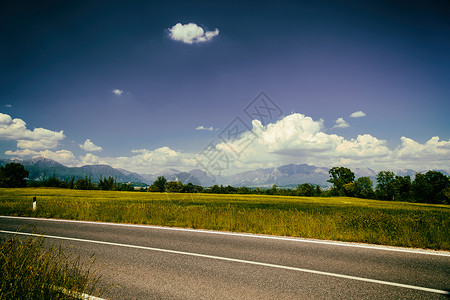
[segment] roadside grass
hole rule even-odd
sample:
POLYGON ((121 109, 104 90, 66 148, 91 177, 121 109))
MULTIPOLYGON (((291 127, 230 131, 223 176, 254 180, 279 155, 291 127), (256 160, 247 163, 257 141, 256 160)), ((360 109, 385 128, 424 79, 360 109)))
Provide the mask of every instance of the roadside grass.
POLYGON ((88 191, 47 188, 26 188, 22 189, 0 189, 0 215, 10 215, 140 224, 146 224, 253 233, 367 243, 441 250, 450 250, 450 206, 436 205, 403 202, 392 202, 343 197, 324 198, 320 197, 296 197, 260 195, 151 193, 107 191, 88 191), (37 211, 32 211, 32 196, 37 196, 37 211))
POLYGON ((0 238, 0 299, 4 300, 15 299, 85 299, 82 294, 90 294, 94 292, 102 292, 96 286, 99 278, 89 267, 83 266, 78 258, 72 259, 68 256, 65 250, 54 246, 44 250, 42 237, 22 239, 16 236, 14 236, 8 239, 4 238, 0 238))

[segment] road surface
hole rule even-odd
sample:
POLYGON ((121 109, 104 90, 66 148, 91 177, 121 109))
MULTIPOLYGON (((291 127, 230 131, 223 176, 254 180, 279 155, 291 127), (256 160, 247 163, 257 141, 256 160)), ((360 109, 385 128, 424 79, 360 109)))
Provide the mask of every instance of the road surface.
POLYGON ((25 236, 33 232, 32 226, 36 226, 36 233, 45 235, 47 243, 55 243, 70 246, 69 251, 87 260, 94 254, 96 258, 95 267, 99 269, 102 284, 115 284, 101 297, 111 299, 448 299, 450 287, 450 252, 429 251, 326 241, 219 232, 176 228, 28 218, 0 216, 0 234, 5 237, 19 230, 25 236))

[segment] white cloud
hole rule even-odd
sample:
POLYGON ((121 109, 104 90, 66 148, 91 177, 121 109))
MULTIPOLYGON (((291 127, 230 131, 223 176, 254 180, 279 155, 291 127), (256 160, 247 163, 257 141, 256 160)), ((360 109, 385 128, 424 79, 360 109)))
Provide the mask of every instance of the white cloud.
POLYGON ((441 161, 448 162, 450 157, 450 141, 439 141, 439 137, 435 136, 437 137, 433 137, 424 144, 421 144, 409 138, 405 137, 401 137, 401 144, 394 152, 397 159, 401 160, 416 161, 420 161, 426 159, 431 159, 435 161, 441 161))
POLYGON ((350 116, 350 117, 355 118, 365 117, 367 115, 363 112, 361 111, 357 111, 353 113, 350 116))
POLYGON ((22 120, 17 118, 13 119, 7 114, 0 113, 0 140, 16 140, 19 148, 27 148, 37 150, 56 147, 61 140, 65 138, 62 130, 58 132, 42 128, 37 128, 30 130, 26 128, 26 123, 22 120))
MULTIPOLYGON (((276 122, 263 126, 259 120, 253 120, 251 131, 244 132, 239 138, 217 144, 216 149, 229 157, 229 164, 221 174, 231 174, 241 171, 278 166, 291 163, 296 164, 305 163, 318 166, 344 166, 352 168, 368 167, 377 170, 402 169, 407 168, 417 170, 439 169, 450 170, 450 141, 441 140, 437 137, 433 137, 423 144, 410 138, 400 137, 400 146, 391 149, 387 146, 387 142, 369 134, 362 134, 350 139, 336 134, 324 133, 323 120, 315 120, 302 114, 294 113, 276 122), (241 149, 238 156, 232 149, 241 149)), ((36 137, 51 136, 62 134, 44 129, 31 131, 26 129, 25 122, 19 119, 12 120, 8 115, 0 114, 0 138, 17 141, 19 148, 15 151, 6 151, 5 155, 26 158, 41 156, 52 159, 69 166, 79 166, 89 164, 105 164, 139 173, 154 174, 168 168, 175 168, 185 172, 198 167, 198 159, 203 157, 202 153, 188 153, 175 150, 164 146, 153 150, 143 149, 132 150, 130 155, 115 157, 101 157, 90 153, 77 157, 69 150, 39 150, 53 147, 59 140, 50 138, 38 139, 20 139, 16 137, 36 137)), ((87 139, 81 148, 96 149, 100 148, 87 139)), ((209 171, 214 174, 219 175, 214 169, 209 171)), ((206 165, 207 161, 200 161, 206 165)))
POLYGON ((86 139, 84 143, 84 144, 78 146, 82 149, 87 152, 100 151, 104 150, 102 148, 102 147, 95 145, 90 139, 86 139))
POLYGON ((133 169, 146 173, 150 173, 171 167, 185 169, 195 167, 197 163, 194 158, 194 153, 185 153, 174 150, 168 147, 162 147, 154 150, 140 149, 136 150, 132 150, 132 153, 137 154, 130 157, 122 157, 114 158, 115 165, 124 168, 131 165, 135 168, 133 169))
POLYGON ((40 140, 18 140, 17 143, 17 147, 23 149, 29 149, 36 150, 54 148, 58 145, 58 141, 53 139, 42 139, 40 140))
POLYGON ((197 129, 194 130, 205 130, 212 131, 215 129, 211 126, 212 127, 205 127, 202 125, 199 126, 195 128, 197 129))
POLYGON ((24 150, 9 151, 9 150, 4 153, 7 155, 23 157, 31 157, 33 158, 38 157, 42 157, 54 160, 58 162, 67 166, 74 166, 77 162, 76 158, 71 151, 67 150, 51 151, 52 150, 36 151, 28 149, 22 149, 24 150))
POLYGON ((4 106, 9 108, 13 106, 10 104, 7 104, 4 106))
MULTIPOLYGON (((254 162, 268 160, 274 160, 276 156, 285 156, 301 158, 307 157, 324 158, 354 157, 358 158, 379 157, 387 154, 388 150, 384 141, 367 134, 359 136, 355 139, 348 140, 335 134, 327 134, 321 131, 323 125, 321 121, 315 121, 311 118, 301 114, 292 114, 274 123, 263 126, 259 121, 254 120, 252 124, 252 130, 254 135, 256 135, 256 140, 248 148, 243 151, 241 156, 245 159, 250 159, 254 162)), ((218 147, 225 150, 243 144, 245 139, 249 139, 251 133, 247 132, 238 140, 231 142, 219 144, 218 147)))
POLYGON ((112 91, 115 95, 120 96, 123 94, 123 90, 117 89, 113 89, 112 91))
POLYGON ((81 156, 78 162, 78 166, 90 165, 107 164, 109 164, 108 163, 104 161, 97 156, 90 153, 85 154, 87 155, 81 156))
POLYGON ((335 128, 346 128, 350 126, 344 119, 340 117, 336 120, 336 124, 332 127, 335 128))
POLYGON ((219 144, 215 146, 232 158, 232 164, 230 168, 244 170, 269 167, 273 165, 306 163, 314 165, 331 167, 341 165, 355 168, 360 167, 369 167, 378 170, 383 170, 395 168, 426 169, 450 169, 450 141, 439 141, 439 137, 434 137, 423 145, 411 139, 401 137, 402 145, 395 149, 389 149, 385 140, 381 140, 369 134, 363 134, 351 139, 347 139, 335 134, 327 134, 322 131, 322 122, 300 114, 291 114, 276 122, 265 126, 255 119, 252 123, 252 132, 245 132, 236 140, 219 144), (247 145, 246 141, 253 139, 253 142, 244 149, 238 157, 234 156, 232 149, 239 149, 240 145, 247 145))
POLYGON ((199 26, 194 23, 184 24, 178 23, 172 27, 168 29, 170 33, 168 34, 172 40, 179 41, 188 44, 204 42, 208 41, 219 34, 219 30, 217 28, 213 31, 207 31, 205 32, 203 28, 199 26))

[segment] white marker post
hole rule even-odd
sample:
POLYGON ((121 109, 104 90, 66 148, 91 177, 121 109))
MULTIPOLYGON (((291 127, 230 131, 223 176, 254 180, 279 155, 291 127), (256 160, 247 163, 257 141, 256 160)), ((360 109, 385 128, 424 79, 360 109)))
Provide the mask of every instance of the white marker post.
POLYGON ((34 196, 33 199, 33 211, 35 211, 37 207, 36 198, 36 196, 34 196))

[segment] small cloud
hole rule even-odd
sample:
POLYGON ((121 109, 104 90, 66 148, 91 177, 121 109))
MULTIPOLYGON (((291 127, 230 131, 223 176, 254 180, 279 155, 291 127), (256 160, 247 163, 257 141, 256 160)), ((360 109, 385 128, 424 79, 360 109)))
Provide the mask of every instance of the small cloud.
POLYGON ((205 130, 212 131, 215 129, 211 126, 212 127, 205 127, 202 125, 199 126, 195 128, 197 129, 194 130, 205 130))
POLYGON ((188 44, 205 42, 210 40, 219 34, 219 30, 217 28, 213 31, 207 31, 205 32, 203 28, 199 26, 194 23, 184 24, 178 23, 172 27, 168 29, 170 33, 168 34, 172 40, 179 41, 188 44))
POLYGON ((123 90, 117 89, 113 89, 112 91, 115 95, 120 96, 123 94, 123 90))
POLYGON ((10 104, 7 104, 4 106, 9 108, 13 106, 10 104))
POLYGON ((357 111, 353 113, 350 116, 350 117, 355 118, 365 117, 367 115, 362 111, 357 111))
POLYGON ((100 151, 104 150, 102 148, 102 147, 95 145, 90 139, 86 139, 84 143, 84 144, 78 146, 82 149, 87 152, 100 151))
POLYGON ((339 117, 336 121, 335 127, 334 125, 333 128, 346 128, 350 126, 344 119, 340 117, 340 119, 339 117))

